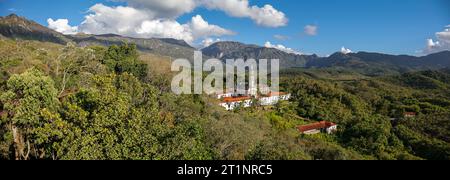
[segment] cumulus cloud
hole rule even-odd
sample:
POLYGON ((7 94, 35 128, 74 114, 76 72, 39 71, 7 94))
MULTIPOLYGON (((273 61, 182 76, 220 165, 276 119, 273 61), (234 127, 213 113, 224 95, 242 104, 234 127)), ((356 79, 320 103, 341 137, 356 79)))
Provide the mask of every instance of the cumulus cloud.
POLYGON ((168 38, 181 39, 191 44, 194 40, 194 38, 188 26, 184 25, 172 20, 164 20, 158 19, 160 20, 143 21, 139 27, 135 29, 135 31, 130 32, 130 35, 133 36, 132 34, 136 34, 135 37, 148 38, 152 37, 159 38, 168 38))
POLYGON ((144 21, 153 19, 153 15, 149 14, 144 11, 140 10, 130 7, 126 7, 122 6, 112 7, 106 6, 102 4, 96 4, 89 9, 89 13, 79 27, 80 31, 90 34, 108 34, 108 33, 124 35, 133 36, 138 36, 135 30, 140 27, 144 21))
POLYGON ((426 48, 423 52, 426 54, 434 53, 442 51, 450 50, 450 25, 448 25, 445 30, 441 32, 438 32, 434 35, 436 35, 436 40, 430 39, 427 40, 426 48))
POLYGON ((305 34, 310 36, 314 36, 318 34, 318 26, 312 25, 306 25, 304 28, 304 32, 305 34))
POLYGON ((184 24, 178 22, 177 17, 191 12, 198 7, 204 7, 211 10, 220 10, 233 17, 248 18, 252 19, 258 25, 269 27, 278 27, 286 25, 288 20, 283 12, 279 11, 269 4, 262 7, 255 6, 251 6, 248 0, 166 0, 162 1, 158 0, 111 0, 114 1, 126 2, 128 6, 107 6, 103 4, 97 4, 89 8, 88 14, 80 25, 71 27, 66 19, 61 19, 54 21, 48 21, 49 27, 58 31, 68 34, 73 34, 77 32, 81 32, 89 34, 115 34, 132 37, 145 38, 150 38, 154 37, 161 38, 172 38, 184 40, 189 43, 198 42, 197 40, 236 34, 232 31, 209 23, 199 15, 194 16, 190 21, 184 24))
POLYGON ((196 39, 201 38, 213 36, 218 36, 231 35, 235 34, 233 31, 222 28, 216 25, 212 25, 205 21, 200 15, 195 15, 192 19, 187 25, 192 32, 192 36, 196 39))
POLYGON ((47 21, 49 28, 50 28, 58 32, 65 34, 75 34, 78 32, 78 28, 77 26, 73 26, 73 27, 69 25, 69 21, 66 19, 60 19, 56 20, 56 21, 50 18, 47 21))
POLYGON ((276 27, 285 26, 289 22, 284 13, 276 9, 271 5, 267 4, 262 7, 255 6, 251 6, 248 0, 163 0, 165 1, 157 0, 115 0, 118 1, 127 2, 129 6, 139 9, 147 10, 153 14, 157 18, 175 18, 187 13, 191 12, 198 7, 205 7, 212 10, 218 10, 223 11, 230 16, 244 18, 249 18, 259 25, 269 27, 276 27))
POLYGON ((203 19, 200 15, 196 15, 186 24, 181 24, 173 20, 162 20, 144 21, 138 29, 136 29, 137 36, 142 37, 152 37, 167 38, 182 39, 191 44, 196 40, 199 39, 211 37, 215 37, 234 34, 234 32, 220 27, 216 25, 211 25, 203 19))
POLYGON ((344 54, 348 54, 353 52, 353 51, 347 48, 343 47, 342 47, 340 52, 344 54))
POLYGON ((265 5, 264 7, 260 8, 256 6, 252 6, 250 9, 250 18, 254 20, 258 25, 269 27, 277 27, 286 26, 288 22, 288 20, 283 12, 276 10, 273 6, 269 5, 265 5))
POLYGON ((221 10, 233 17, 237 17, 248 18, 252 19, 255 23, 262 26, 271 27, 279 27, 284 26, 288 23, 288 19, 286 17, 284 13, 276 9, 272 5, 267 4, 262 7, 254 6, 250 6, 248 0, 200 0, 204 6, 210 9, 214 9, 221 10))
POLYGON ((282 35, 277 35, 279 34, 275 35, 274 34, 274 38, 281 41, 288 40, 290 37, 282 35))
POLYGON ((289 48, 283 45, 277 44, 279 45, 275 45, 270 42, 266 42, 264 46, 267 48, 272 48, 277 49, 283 51, 287 53, 301 55, 304 54, 291 48, 289 48))
POLYGON ((130 37, 145 38, 171 38, 184 40, 188 43, 192 44, 195 40, 210 37, 217 37, 227 35, 233 35, 233 32, 216 25, 211 24, 206 21, 199 15, 194 16, 187 24, 181 24, 175 20, 171 19, 155 18, 154 14, 149 13, 145 10, 137 9, 130 7, 121 6, 113 7, 106 6, 102 4, 96 4, 89 9, 89 14, 85 16, 85 20, 77 27, 69 27, 67 19, 60 19, 55 21, 48 19, 49 27, 58 31, 68 34, 73 34, 77 32, 81 32, 89 34, 116 34, 130 37))
POLYGON ((142 9, 152 13, 155 18, 175 18, 186 13, 189 13, 193 11, 198 5, 198 4, 197 0, 116 0, 119 1, 127 2, 129 6, 130 6, 137 9, 142 9))

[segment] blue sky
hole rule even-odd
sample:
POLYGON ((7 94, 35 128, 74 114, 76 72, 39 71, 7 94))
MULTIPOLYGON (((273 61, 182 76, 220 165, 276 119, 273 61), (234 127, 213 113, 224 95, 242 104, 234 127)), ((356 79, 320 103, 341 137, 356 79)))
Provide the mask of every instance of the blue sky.
MULTIPOLYGON (((235 32, 237 34, 218 37, 223 40, 230 40, 253 44, 262 45, 269 40, 273 44, 282 44, 287 47, 309 54, 315 53, 324 56, 338 51, 344 46, 355 51, 361 51, 380 52, 394 54, 401 54, 420 55, 419 51, 425 49, 427 39, 436 39, 436 33, 444 30, 446 26, 450 24, 450 2, 446 0, 271 0, 250 0, 250 5, 262 7, 266 4, 270 4, 277 10, 284 13, 289 22, 285 26, 277 27, 268 27, 259 25, 250 18, 240 17, 233 17, 221 10, 213 10, 202 7, 197 8, 190 12, 181 14, 174 19, 181 24, 189 22, 193 16, 199 14, 210 24, 217 25, 225 29, 235 32), (317 34, 313 36, 305 34, 304 28, 307 24, 318 27, 317 34), (274 37, 276 35, 286 36, 286 39, 281 40, 274 37)), ((15 13, 47 26, 47 18, 60 19, 68 19, 71 26, 78 26, 83 22, 89 8, 98 3, 102 3, 107 6, 114 7, 119 5, 128 6, 126 2, 121 3, 101 0, 0 0, 0 16, 15 13)), ((200 39, 195 42, 199 43, 200 39)))

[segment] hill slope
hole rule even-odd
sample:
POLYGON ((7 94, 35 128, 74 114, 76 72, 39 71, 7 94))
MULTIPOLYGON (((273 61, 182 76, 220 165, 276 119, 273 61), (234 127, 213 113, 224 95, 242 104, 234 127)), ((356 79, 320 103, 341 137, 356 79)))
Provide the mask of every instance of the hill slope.
POLYGON ((152 38, 148 39, 138 38, 133 38, 125 37, 117 35, 110 34, 100 35, 93 35, 79 34, 77 35, 69 36, 70 39, 75 42, 81 46, 98 45, 104 46, 117 45, 124 43, 124 42, 136 44, 139 50, 141 51, 155 54, 170 57, 174 59, 181 58, 185 58, 192 59, 194 54, 195 49, 187 44, 186 42, 173 39, 162 39, 152 38))
POLYGON ((305 67, 308 62, 314 59, 319 58, 315 55, 310 56, 306 55, 300 55, 287 53, 273 48, 268 48, 255 45, 247 45, 242 43, 236 42, 219 42, 203 49, 202 50, 203 54, 211 57, 218 58, 223 60, 230 59, 236 59, 240 58, 249 59, 251 58, 256 60, 265 59, 280 59, 280 68, 305 67))
POLYGON ((399 73, 421 70, 435 70, 450 67, 450 50, 421 57, 402 55, 390 55, 378 53, 373 53, 363 52, 346 54, 336 53, 326 58, 321 58, 313 61, 309 61, 306 67, 317 67, 321 68, 328 67, 338 67, 352 69, 360 72, 364 74, 377 75, 381 75, 394 72, 399 73))
POLYGON ((110 46, 116 44, 121 44, 125 42, 136 44, 141 51, 152 53, 159 55, 171 57, 175 59, 178 58, 185 58, 192 59, 195 49, 182 40, 170 39, 165 38, 161 39, 155 38, 145 39, 124 37, 122 36, 110 34, 100 35, 87 35, 83 34, 73 35, 64 35, 62 34, 23 17, 20 17, 14 14, 4 17, 0 17, 0 36, 17 40, 35 40, 43 42, 50 42, 64 45, 70 42, 75 43, 81 46, 94 45, 110 46))
MULTIPOLYGON (((360 73, 365 75, 376 76, 388 74, 396 74, 421 70, 435 70, 450 67, 450 50, 421 57, 401 55, 400 56, 377 53, 362 52, 346 54, 336 53, 328 57, 319 57, 316 55, 300 55, 287 53, 277 49, 245 44, 238 42, 218 42, 203 49, 204 59, 211 57, 222 59, 235 59, 242 58, 247 59, 252 58, 257 60, 262 59, 280 59, 280 68, 284 69, 291 68, 330 68, 339 70, 352 71, 360 73)), ((162 56, 170 57, 171 59, 184 58, 192 60, 195 49, 182 40, 150 38, 151 39, 131 38, 112 34, 98 35, 88 35, 84 34, 72 35, 65 35, 22 17, 13 14, 5 17, 0 17, 0 38, 6 38, 26 40, 35 40, 45 42, 50 42, 64 45, 70 42, 75 43, 81 46, 97 45, 106 46, 121 44, 125 42, 136 44, 140 51, 146 52, 162 56)))
POLYGON ((263 47, 255 45, 248 45, 237 42, 218 42, 202 50, 205 55, 221 59, 233 59, 242 58, 246 59, 250 58, 257 59, 280 59, 281 68, 328 68, 332 67, 338 69, 354 70, 367 75, 382 75, 392 73, 401 73, 419 70, 438 69, 450 67, 450 51, 446 51, 422 57, 419 57, 403 55, 398 56, 378 53, 373 53, 363 52, 346 54, 336 53, 328 57, 319 57, 315 55, 299 55, 287 53, 276 49, 263 47))
POLYGON ((35 40, 47 42, 51 42, 61 44, 65 44, 71 41, 69 39, 60 33, 59 33, 41 25, 33 21, 28 20, 22 17, 20 17, 14 14, 4 17, 0 17, 0 34, 6 37, 14 39, 31 40, 35 40))

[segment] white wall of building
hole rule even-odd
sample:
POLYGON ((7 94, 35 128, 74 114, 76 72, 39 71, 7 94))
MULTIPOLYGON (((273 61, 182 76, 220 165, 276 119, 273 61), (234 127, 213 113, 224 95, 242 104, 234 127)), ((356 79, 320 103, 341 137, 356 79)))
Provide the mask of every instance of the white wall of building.
POLYGON ((329 134, 331 134, 337 131, 337 125, 333 125, 335 126, 332 126, 326 129, 326 132, 329 134))
MULTIPOLYGON (((287 94, 283 95, 276 95, 268 97, 261 97, 258 99, 260 103, 261 106, 271 106, 276 104, 280 101, 286 101, 290 99, 291 98, 291 94, 287 94)), ((240 106, 245 107, 243 108, 251 107, 252 105, 252 100, 243 100, 245 101, 229 102, 224 102, 219 105, 223 107, 227 109, 225 110, 233 110, 240 106)), ((233 97, 237 95, 234 93, 226 93, 224 94, 218 94, 217 97, 219 99, 233 97)))
POLYGON ((291 96, 290 94, 285 94, 287 95, 273 96, 267 97, 263 97, 259 99, 262 106, 269 106, 277 104, 280 101, 285 101, 289 100, 291 96))
POLYGON ((219 94, 217 95, 217 99, 228 98, 228 97, 232 97, 236 94, 234 93, 225 93, 223 94, 219 94))
POLYGON ((252 100, 246 100, 242 101, 233 102, 223 103, 219 104, 227 110, 230 111, 230 110, 234 110, 239 107, 247 108, 252 106, 252 100))

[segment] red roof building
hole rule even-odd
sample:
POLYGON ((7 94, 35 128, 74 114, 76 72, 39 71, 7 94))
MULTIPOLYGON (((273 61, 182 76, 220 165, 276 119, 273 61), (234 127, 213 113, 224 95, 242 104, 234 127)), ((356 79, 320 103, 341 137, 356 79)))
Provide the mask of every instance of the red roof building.
POLYGON ((330 122, 324 121, 320 121, 322 122, 319 122, 311 124, 299 126, 298 129, 301 133, 306 134, 316 134, 321 132, 325 132, 329 134, 331 134, 337 130, 337 124, 330 122))
POLYGON ((228 97, 224 98, 221 104, 220 105, 228 110, 234 110, 239 107, 245 107, 243 108, 251 107, 252 105, 252 98, 248 96, 244 96, 240 97, 228 97))
POLYGON ((238 107, 250 107, 253 105, 252 100, 254 98, 258 100, 260 106, 271 106, 276 104, 281 101, 287 101, 291 98, 291 94, 290 93, 280 92, 273 92, 263 95, 260 96, 262 97, 255 96, 250 93, 247 92, 246 95, 239 95, 235 93, 217 94, 217 98, 223 101, 218 105, 225 107, 228 110, 233 110, 237 108, 238 107))
POLYGON ((224 103, 241 102, 247 100, 251 100, 252 98, 248 96, 244 96, 242 97, 225 97, 223 100, 224 103))
POLYGON ((405 118, 412 118, 417 116, 417 113, 413 112, 405 112, 404 115, 405 118))

